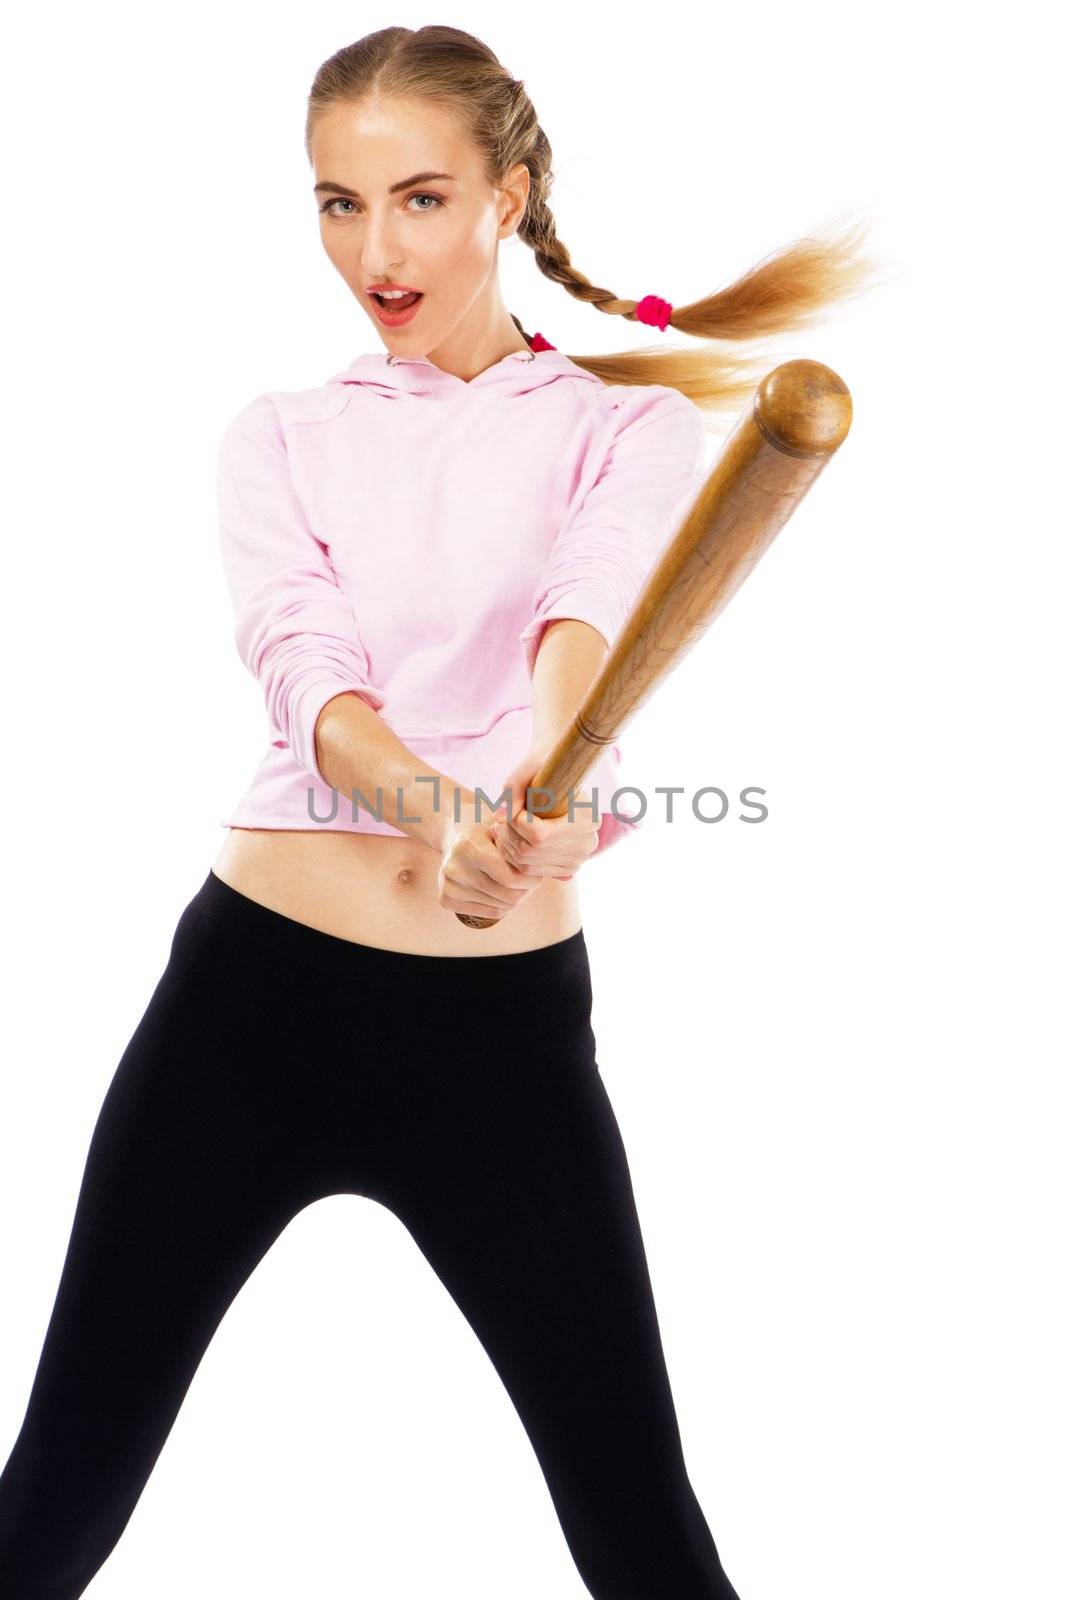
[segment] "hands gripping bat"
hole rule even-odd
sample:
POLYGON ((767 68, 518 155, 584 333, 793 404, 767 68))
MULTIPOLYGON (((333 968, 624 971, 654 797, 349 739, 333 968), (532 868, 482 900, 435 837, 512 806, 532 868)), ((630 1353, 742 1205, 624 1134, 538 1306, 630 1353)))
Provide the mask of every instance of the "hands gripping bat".
MULTIPOLYGON (((843 381, 828 366, 800 358, 779 365, 761 380, 750 409, 731 432, 704 484, 646 580, 630 614, 572 720, 538 770, 528 790, 549 790, 556 803, 536 814, 555 817, 566 814, 568 793, 576 792, 604 746, 613 744, 637 709, 680 662, 747 577, 847 435, 852 417, 851 395, 843 381)), ((490 928, 498 919, 455 913, 470 928, 490 928)))

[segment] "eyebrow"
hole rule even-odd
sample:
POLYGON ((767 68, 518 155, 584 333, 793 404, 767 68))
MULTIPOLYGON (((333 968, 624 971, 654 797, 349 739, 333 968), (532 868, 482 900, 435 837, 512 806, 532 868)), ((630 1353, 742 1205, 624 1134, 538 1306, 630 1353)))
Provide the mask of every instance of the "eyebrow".
MULTIPOLYGON (((442 172, 423 171, 390 186, 388 192, 391 194, 398 193, 417 184, 438 180, 452 180, 454 175, 442 172)), ((357 191, 332 181, 324 180, 314 185, 313 193, 332 193, 355 199, 362 198, 357 191)))

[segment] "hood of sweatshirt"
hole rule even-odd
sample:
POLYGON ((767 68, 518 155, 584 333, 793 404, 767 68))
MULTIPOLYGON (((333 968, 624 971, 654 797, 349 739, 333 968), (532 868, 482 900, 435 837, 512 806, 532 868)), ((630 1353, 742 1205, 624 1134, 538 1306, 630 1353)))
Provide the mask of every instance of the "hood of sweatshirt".
POLYGON ((558 350, 511 352, 467 381, 443 370, 425 356, 399 357, 383 351, 360 355, 347 368, 328 379, 328 383, 364 385, 382 391, 403 394, 445 396, 473 391, 491 391, 495 397, 521 395, 562 379, 576 379, 595 387, 602 387, 602 381, 558 350))

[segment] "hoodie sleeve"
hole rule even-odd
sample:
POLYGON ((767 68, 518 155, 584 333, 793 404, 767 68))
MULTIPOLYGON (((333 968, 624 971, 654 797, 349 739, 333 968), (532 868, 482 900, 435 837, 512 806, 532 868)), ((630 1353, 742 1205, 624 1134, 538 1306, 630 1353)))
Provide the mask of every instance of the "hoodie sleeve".
POLYGON ((633 401, 628 393, 622 403, 623 416, 597 479, 557 536, 534 598, 533 615, 519 635, 529 677, 532 673, 544 628, 554 618, 575 618, 591 624, 612 646, 630 613, 640 591, 704 474, 705 432, 702 410, 678 391, 657 386, 637 390, 633 401))
POLYGON ((351 600, 341 585, 325 545, 311 532, 292 483, 281 421, 273 401, 265 393, 246 406, 224 430, 217 461, 217 504, 222 561, 235 612, 234 636, 240 657, 261 686, 272 726, 288 744, 296 760, 318 783, 331 787, 317 766, 314 725, 325 702, 342 691, 356 692, 377 711, 385 699, 369 682, 369 667, 351 600))

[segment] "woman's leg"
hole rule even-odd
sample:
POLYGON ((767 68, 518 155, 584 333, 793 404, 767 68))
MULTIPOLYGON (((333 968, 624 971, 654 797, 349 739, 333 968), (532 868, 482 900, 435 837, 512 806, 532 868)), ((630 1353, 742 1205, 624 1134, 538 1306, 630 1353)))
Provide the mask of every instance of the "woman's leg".
POLYGON ((111 1552, 133 1511, 212 1335, 240 1287, 289 1220, 314 1195, 299 1140, 298 1089, 308 1067, 286 1040, 287 1019, 278 977, 249 960, 202 889, 182 914, 164 972, 114 1074, 92 1134, 64 1265, 21 1430, 0 1479, 0 1595, 6 1600, 76 1600, 111 1552))
POLYGON ((738 1600, 687 1474, 623 1140, 595 1059, 584 940, 579 934, 561 946, 558 972, 541 950, 536 982, 522 986, 522 956, 511 958, 506 983, 456 984, 450 1008, 433 1013, 434 1047, 424 1046, 425 1071, 415 1071, 405 1090, 410 1115, 403 1149, 398 1141, 393 1174, 378 1197, 397 1213, 473 1327, 515 1404, 543 1470, 570 1552, 595 1600, 738 1600))

